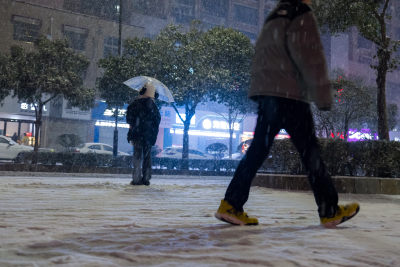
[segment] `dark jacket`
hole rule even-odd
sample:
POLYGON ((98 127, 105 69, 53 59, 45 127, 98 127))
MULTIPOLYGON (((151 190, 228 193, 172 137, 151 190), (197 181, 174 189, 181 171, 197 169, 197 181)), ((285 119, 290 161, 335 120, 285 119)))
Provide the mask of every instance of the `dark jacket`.
POLYGON ((134 143, 138 142, 142 144, 154 145, 156 141, 158 133, 161 117, 158 109, 154 102, 151 98, 138 98, 131 103, 128 107, 126 115, 126 120, 130 127, 127 138, 129 142, 133 141, 134 143))
POLYGON ((251 87, 249 91, 249 97, 253 98, 262 95, 282 97, 307 102, 315 102, 320 109, 329 109, 332 103, 332 94, 329 79, 327 73, 327 68, 316 20, 309 6, 299 1, 281 0, 276 9, 270 14, 265 23, 256 44, 254 61, 252 67, 252 72, 251 87))

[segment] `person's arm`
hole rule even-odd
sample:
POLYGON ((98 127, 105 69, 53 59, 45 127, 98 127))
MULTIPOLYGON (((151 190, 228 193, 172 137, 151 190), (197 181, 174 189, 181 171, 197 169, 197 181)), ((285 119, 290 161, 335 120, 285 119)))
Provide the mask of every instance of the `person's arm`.
POLYGON ((130 129, 131 128, 136 116, 135 112, 135 108, 134 108, 133 104, 130 104, 127 109, 126 116, 126 122, 130 125, 130 129))
POLYGON ((317 107, 322 110, 330 110, 332 103, 332 95, 330 82, 328 77, 325 57, 315 17, 310 11, 294 19, 288 29, 287 36, 287 44, 290 55, 299 70, 306 85, 310 91, 312 98, 316 103, 317 107))

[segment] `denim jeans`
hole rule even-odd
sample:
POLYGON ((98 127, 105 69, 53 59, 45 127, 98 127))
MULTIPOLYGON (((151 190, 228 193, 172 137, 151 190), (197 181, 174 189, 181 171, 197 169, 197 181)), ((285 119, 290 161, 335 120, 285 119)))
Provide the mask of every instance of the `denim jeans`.
POLYGON ((300 155, 303 163, 308 173, 308 177, 318 209, 320 217, 330 217, 334 215, 337 209, 338 195, 331 178, 321 158, 319 145, 315 133, 315 129, 312 115, 309 104, 304 102, 278 97, 272 97, 267 96, 259 98, 258 115, 254 138, 246 154, 239 164, 225 194, 225 199, 239 211, 243 211, 243 206, 248 199, 251 183, 257 171, 267 157, 276 135, 282 128, 287 131, 300 155))

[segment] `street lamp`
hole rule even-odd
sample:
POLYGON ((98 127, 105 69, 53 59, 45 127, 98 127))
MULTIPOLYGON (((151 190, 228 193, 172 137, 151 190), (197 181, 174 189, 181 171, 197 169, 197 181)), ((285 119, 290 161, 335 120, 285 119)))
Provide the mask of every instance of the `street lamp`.
MULTIPOLYGON (((116 106, 114 115, 115 117, 115 125, 113 139, 113 156, 114 158, 117 157, 118 153, 118 122, 119 108, 117 107, 116 106)), ((118 54, 120 58, 122 55, 122 0, 119 0, 119 5, 116 7, 119 14, 119 29, 118 48, 118 54)))

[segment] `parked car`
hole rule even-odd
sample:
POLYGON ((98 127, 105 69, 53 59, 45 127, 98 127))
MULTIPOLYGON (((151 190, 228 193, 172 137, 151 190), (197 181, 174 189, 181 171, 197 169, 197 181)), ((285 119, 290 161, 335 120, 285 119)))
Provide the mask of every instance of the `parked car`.
MULTIPOLYGON (((113 147, 107 144, 101 143, 83 143, 75 148, 73 151, 73 152, 82 153, 88 153, 107 154, 112 155, 113 153, 113 147)), ((118 151, 118 155, 121 156, 128 156, 129 154, 124 152, 118 151)))
POLYGON ((19 144, 14 141, 10 138, 2 135, 0 135, 0 159, 15 160, 17 157, 21 152, 28 152, 33 151, 33 147, 19 144))
MULTIPOLYGON (((158 155, 157 153, 156 157, 161 158, 171 158, 180 159, 182 158, 182 154, 183 148, 181 147, 168 147, 161 151, 158 155)), ((206 154, 200 151, 193 149, 189 149, 189 159, 213 159, 215 158, 211 155, 206 154)))

